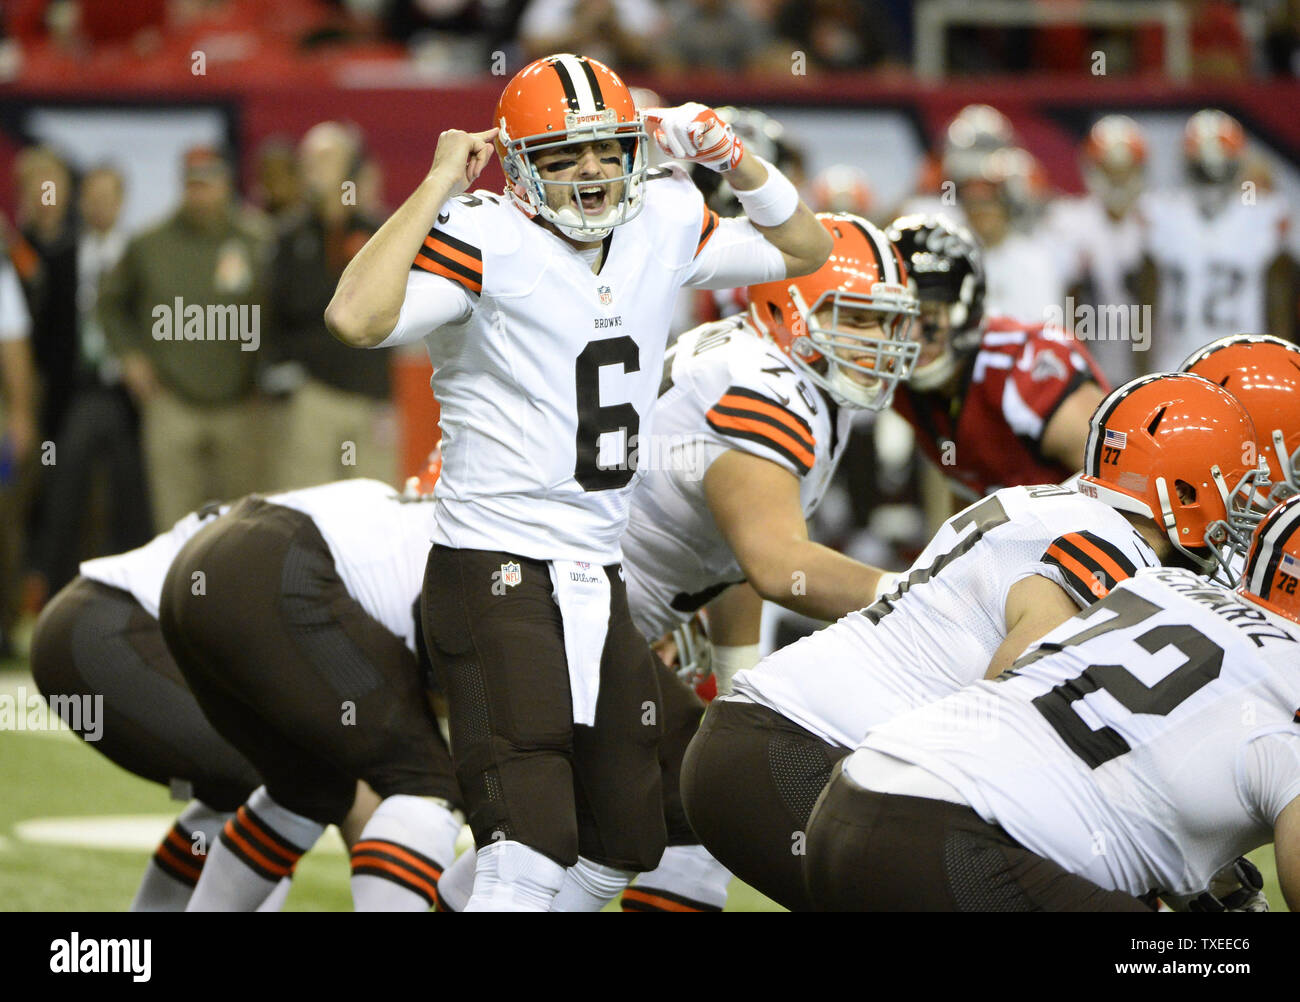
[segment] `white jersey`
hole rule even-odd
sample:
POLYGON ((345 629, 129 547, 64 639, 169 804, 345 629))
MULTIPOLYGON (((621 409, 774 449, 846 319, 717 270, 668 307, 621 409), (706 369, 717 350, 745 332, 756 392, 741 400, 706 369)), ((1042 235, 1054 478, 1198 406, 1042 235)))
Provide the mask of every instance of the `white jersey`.
POLYGON ((737 673, 732 690, 778 712, 827 741, 852 748, 870 728, 901 713, 941 698, 984 677, 1006 633, 1006 600, 1012 585, 1035 574, 1059 584, 1082 609, 1139 568, 1158 565, 1156 555, 1128 521, 1106 504, 1054 485, 1003 488, 946 521, 892 594, 822 630, 772 654, 752 670, 737 673))
POLYGON ((1057 316, 1048 312, 1050 307, 1059 312, 1065 304, 1065 251, 1044 229, 1031 234, 1012 231, 995 247, 982 249, 986 283, 986 314, 1008 316, 1027 324, 1040 324, 1057 321, 1057 316))
MULTIPOLYGON (((300 511, 311 517, 330 549, 337 570, 350 596, 371 616, 415 651, 413 603, 420 592, 434 518, 433 505, 427 500, 404 500, 394 489, 378 481, 359 478, 268 496, 265 501, 300 511)), ((136 550, 81 563, 82 576, 129 592, 149 614, 157 619, 165 575, 181 548, 213 518, 228 511, 231 505, 212 505, 182 518, 172 528, 136 550)))
POLYGON ((1267 333, 1266 278, 1269 267, 1286 248, 1289 213, 1282 198, 1262 194, 1254 204, 1245 204, 1232 196, 1218 214, 1208 218, 1199 211, 1190 192, 1178 191, 1152 198, 1143 213, 1146 220, 1146 252, 1155 262, 1159 276, 1158 305, 1151 351, 1138 363, 1150 371, 1175 371, 1188 354, 1216 338, 1239 333, 1267 333))
POLYGON ((846 759, 845 772, 861 785, 873 788, 872 751, 915 765, 944 782, 986 820, 999 825, 1025 847, 1106 888, 1141 895, 1155 889, 1181 895, 1200 893, 1221 866, 1271 840, 1276 815, 1300 793, 1300 671, 1300 626, 1184 570, 1168 568, 1141 572, 1099 603, 1049 634, 1007 674, 882 725, 867 736, 861 752, 846 759))
POLYGON ((771 280, 784 274, 783 258, 746 219, 718 220, 680 167, 653 169, 644 185, 644 210, 605 238, 602 268, 592 273, 596 250, 585 254, 527 217, 505 197, 479 192, 447 201, 414 264, 398 326, 385 345, 423 336, 435 371, 431 384, 441 409, 443 468, 437 489, 435 542, 452 547, 501 550, 540 560, 572 559, 607 564, 617 562, 636 470, 637 443, 651 434, 651 412, 658 388, 673 305, 682 286, 727 287, 771 280), (451 323, 436 306, 450 296, 464 304, 451 323))
POLYGON ((735 556, 715 523, 705 497, 703 478, 710 465, 727 450, 738 450, 776 463, 799 479, 802 511, 807 518, 818 507, 850 437, 853 411, 835 406, 772 343, 761 339, 747 323, 737 318, 699 327, 680 336, 669 356, 655 416, 655 436, 641 443, 640 465, 645 474, 632 495, 632 512, 623 542, 628 599, 634 622, 645 637, 654 640, 677 626, 728 586, 745 578, 735 556))
POLYGON ((1079 340, 1085 340, 1092 355, 1113 385, 1120 385, 1139 375, 1138 347, 1150 348, 1151 324, 1134 331, 1133 324, 1143 324, 1141 313, 1135 316, 1129 309, 1137 301, 1129 283, 1140 267, 1143 249, 1143 227, 1138 211, 1131 211, 1116 221, 1095 196, 1057 200, 1048 209, 1048 225, 1065 254, 1065 281, 1067 286, 1081 285, 1089 291, 1088 298, 1074 306, 1091 308, 1093 315, 1085 317, 1081 312, 1064 317, 1079 340))

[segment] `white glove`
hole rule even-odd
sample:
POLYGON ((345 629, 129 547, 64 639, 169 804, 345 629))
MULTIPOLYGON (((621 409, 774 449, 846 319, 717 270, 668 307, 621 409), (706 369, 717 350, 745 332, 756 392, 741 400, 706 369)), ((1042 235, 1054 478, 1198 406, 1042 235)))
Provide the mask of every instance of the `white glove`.
POLYGON ((691 102, 677 107, 645 109, 644 118, 648 130, 665 154, 671 158, 700 164, 719 173, 734 169, 744 154, 744 143, 713 109, 698 103, 691 102))

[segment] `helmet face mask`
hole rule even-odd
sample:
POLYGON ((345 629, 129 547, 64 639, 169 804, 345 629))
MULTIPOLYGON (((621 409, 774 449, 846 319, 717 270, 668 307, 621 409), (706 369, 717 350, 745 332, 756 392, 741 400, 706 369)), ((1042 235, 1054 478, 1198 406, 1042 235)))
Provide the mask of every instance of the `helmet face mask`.
POLYGON ((901 257, 883 232, 864 219, 848 214, 819 213, 816 218, 835 240, 827 263, 811 275, 750 286, 750 320, 760 333, 776 343, 797 369, 841 406, 879 411, 889 405, 898 385, 908 379, 921 347, 911 339, 911 324, 920 311, 901 257))
POLYGON ((789 288, 797 313, 792 325, 792 354, 797 362, 807 363, 806 374, 842 406, 880 411, 890 405, 898 385, 909 376, 922 347, 911 338, 911 324, 920 311, 905 287, 876 283, 870 297, 834 289, 823 293, 809 308, 796 285, 789 288), (879 322, 869 327, 860 321, 867 311, 879 316, 879 322))
POLYGON ((497 147, 507 179, 508 192, 518 207, 531 217, 540 217, 567 237, 578 242, 599 242, 616 227, 636 217, 643 207, 649 140, 641 113, 636 110, 629 89, 618 76, 598 61, 567 54, 541 58, 523 69, 507 86, 496 108, 497 147), (585 144, 597 144, 616 141, 621 165, 618 175, 608 177, 602 168, 599 177, 560 179, 545 177, 535 161, 539 155, 576 148, 575 161, 585 156, 585 144), (600 186, 605 192, 605 207, 596 215, 582 210, 581 190, 600 186))
POLYGON ((1233 393, 1249 413, 1259 436, 1259 446, 1268 468, 1271 491, 1267 499, 1258 499, 1257 506, 1266 511, 1285 498, 1300 492, 1300 374, 1300 348, 1279 338, 1263 334, 1238 334, 1221 338, 1193 352, 1180 366, 1180 371, 1198 374, 1233 393))

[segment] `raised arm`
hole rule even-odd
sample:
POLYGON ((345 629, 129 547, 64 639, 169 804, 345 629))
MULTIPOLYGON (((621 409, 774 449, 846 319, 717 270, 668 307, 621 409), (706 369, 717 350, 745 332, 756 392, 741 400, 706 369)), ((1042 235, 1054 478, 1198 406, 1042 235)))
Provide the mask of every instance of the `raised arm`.
POLYGON ((815 271, 827 261, 833 245, 832 238, 800 200, 792 184, 770 164, 746 150, 743 143, 712 109, 694 102, 675 107, 650 109, 645 114, 647 129, 667 155, 723 172, 750 220, 768 242, 780 251, 786 263, 786 277, 798 277, 815 271))
POLYGON ((491 158, 496 129, 473 134, 453 129, 441 133, 430 170, 416 190, 371 237, 344 270, 325 313, 326 326, 337 339, 353 347, 371 347, 383 341, 396 327, 404 299, 411 264, 434 222, 441 207, 449 199, 466 190, 481 173, 491 158))

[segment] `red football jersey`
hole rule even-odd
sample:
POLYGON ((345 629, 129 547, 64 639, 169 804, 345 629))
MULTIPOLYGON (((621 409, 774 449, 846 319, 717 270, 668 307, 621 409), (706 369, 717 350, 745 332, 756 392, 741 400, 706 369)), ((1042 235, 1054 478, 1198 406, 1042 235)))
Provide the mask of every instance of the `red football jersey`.
POLYGON ((1060 404, 1085 382, 1095 382, 1106 392, 1110 387, 1085 346, 1059 327, 1023 324, 1006 317, 991 317, 977 353, 968 364, 957 396, 950 401, 935 393, 918 393, 903 385, 896 394, 892 407, 913 426, 921 449, 964 493, 980 497, 1002 487, 1060 482, 1077 472, 1041 455, 1042 433, 1060 404))

